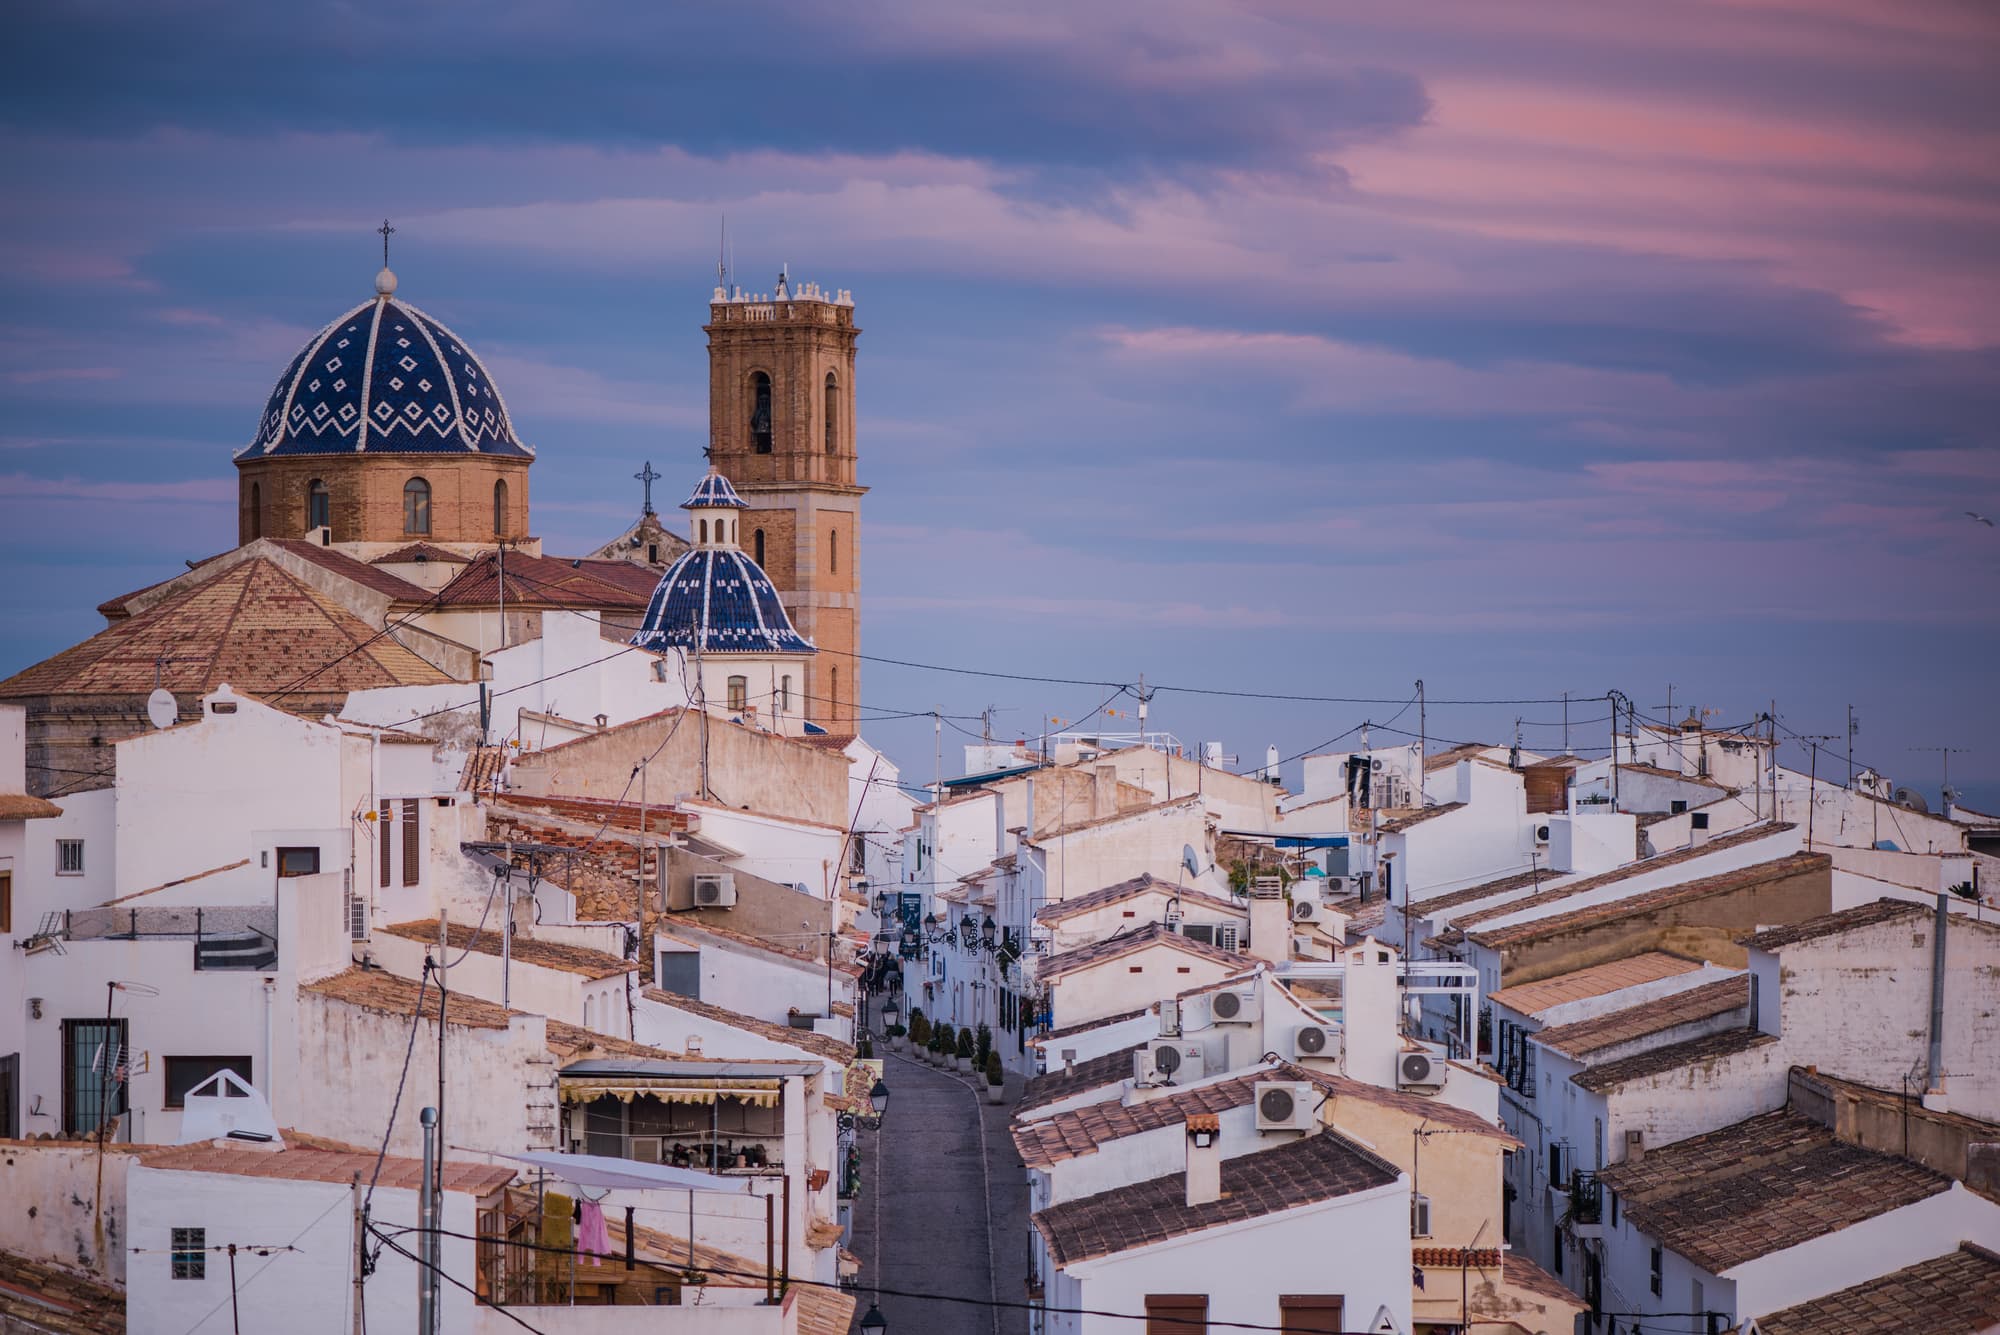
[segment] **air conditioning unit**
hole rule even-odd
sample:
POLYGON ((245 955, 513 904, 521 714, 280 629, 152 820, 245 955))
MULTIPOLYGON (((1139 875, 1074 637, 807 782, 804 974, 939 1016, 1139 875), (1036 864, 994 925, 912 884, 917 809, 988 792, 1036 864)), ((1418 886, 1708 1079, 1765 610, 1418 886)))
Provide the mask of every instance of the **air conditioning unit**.
POLYGON ((1136 1083, 1143 1086, 1183 1083, 1200 1079, 1204 1072, 1204 1055, 1199 1044, 1176 1038, 1153 1039, 1145 1048, 1134 1053, 1134 1078, 1136 1083))
POLYGON ((1293 902, 1291 912, 1291 920, 1297 924, 1317 924, 1323 920, 1324 908, 1314 900, 1300 899, 1293 902))
POLYGON ((1545 823, 1535 826, 1534 838, 1537 845, 1548 845, 1551 840, 1551 826, 1545 823))
POLYGON ((702 873, 693 877, 693 901, 696 908, 729 908, 737 904, 737 894, 732 873, 702 873))
POLYGON ((1180 1001, 1170 998, 1160 1001, 1160 1012, 1159 1033, 1163 1036, 1179 1036, 1181 1029, 1180 1001))
POLYGON ((1253 1087, 1256 1129, 1261 1132, 1274 1131, 1315 1131, 1318 1127, 1314 1087, 1308 1082, 1257 1082, 1253 1087))
POLYGON ((1426 1196, 1419 1193, 1411 1196, 1411 1238, 1427 1238, 1431 1236, 1431 1200, 1426 1196))
POLYGON ((1397 1076, 1399 1088, 1420 1087, 1434 1087, 1442 1084, 1444 1076, 1437 1063, 1430 1055, 1420 1052, 1406 1052, 1399 1058, 1397 1076))
POLYGON ((1293 1053, 1297 1058, 1337 1057, 1341 1050, 1341 1038, 1340 1031, 1329 1026, 1314 1024, 1302 1024, 1294 1031, 1293 1053))
POLYGON ((1210 1014, 1212 1022, 1219 1024, 1252 1024, 1256 1022, 1259 1012, 1259 994, 1253 990, 1244 992, 1226 991, 1214 994, 1210 1003, 1210 1014))

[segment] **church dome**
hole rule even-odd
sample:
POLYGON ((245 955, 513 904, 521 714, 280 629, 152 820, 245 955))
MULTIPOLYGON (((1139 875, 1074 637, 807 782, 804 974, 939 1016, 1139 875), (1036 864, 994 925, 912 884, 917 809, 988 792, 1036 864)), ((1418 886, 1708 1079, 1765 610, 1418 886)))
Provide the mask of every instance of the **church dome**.
POLYGON ((294 358, 272 392, 253 441, 236 452, 239 461, 270 457, 364 454, 466 454, 532 458, 534 450, 515 436, 503 399, 482 362, 458 336, 430 316, 394 297, 395 276, 385 268, 376 280, 377 295, 326 326, 294 358))
POLYGON ((652 595, 641 628, 630 641, 634 646, 656 651, 696 648, 707 653, 754 653, 813 654, 816 648, 795 630, 773 583, 759 564, 735 544, 735 510, 748 508, 725 477, 712 468, 681 507, 699 516, 691 533, 696 545, 670 565, 652 595), (718 509, 725 512, 711 520, 707 516, 718 509))

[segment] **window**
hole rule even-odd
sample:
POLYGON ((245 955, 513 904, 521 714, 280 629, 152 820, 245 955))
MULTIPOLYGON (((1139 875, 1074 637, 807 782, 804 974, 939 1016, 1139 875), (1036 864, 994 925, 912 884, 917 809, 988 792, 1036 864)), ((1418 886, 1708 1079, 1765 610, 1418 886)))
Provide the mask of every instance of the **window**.
POLYGON ((308 483, 307 498, 307 530, 330 527, 330 495, 323 479, 314 478, 308 483))
POLYGON ((827 372, 824 384, 824 447, 827 454, 835 454, 838 448, 838 423, 840 406, 837 380, 834 372, 827 372))
POLYGON ((747 706, 747 678, 740 675, 728 677, 726 685, 728 708, 735 711, 743 711, 747 706))
MULTIPOLYGON (((252 1059, 247 1056, 193 1057, 165 1057, 165 1107, 169 1109, 182 1108, 189 1091, 222 1070, 230 1070, 247 1084, 252 1083, 252 1059)), ((227 1093, 234 1094, 233 1089, 225 1084, 222 1088, 227 1093)))
POLYGON ((1146 1321, 1145 1335, 1201 1335, 1206 1331, 1207 1295, 1149 1295, 1144 1300, 1146 1321))
POLYGON ((317 874, 320 870, 320 850, 316 847, 278 848, 278 876, 282 879, 317 874))
POLYGON ((1650 1249, 1649 1260, 1649 1290, 1655 1297, 1662 1296, 1663 1290, 1662 1264, 1663 1260, 1661 1247, 1656 1245, 1650 1249))
POLYGON ((772 386, 770 376, 763 371, 753 372, 751 379, 751 405, 750 432, 753 451, 759 454, 770 454, 773 448, 772 407, 772 386))
POLYGON ((695 951, 662 951, 658 956, 658 985, 661 991, 700 1000, 700 953, 695 951))
POLYGON ((840 676, 838 667, 834 666, 830 668, 829 704, 837 708, 839 698, 840 676))
POLYGON ((839 567, 839 535, 837 530, 831 530, 829 537, 829 569, 831 573, 838 573, 839 567))
POLYGON ((1279 1295, 1280 1328, 1287 1335, 1340 1335, 1344 1328, 1342 1322, 1344 1302, 1341 1296, 1317 1295, 1279 1295))
POLYGON ((205 1228, 195 1227, 190 1228, 176 1227, 171 1230, 171 1278, 175 1280, 205 1280, 206 1245, 205 1228))
POLYGON ((423 478, 410 478, 404 486, 404 505, 405 533, 415 535, 428 535, 431 531, 431 492, 428 484, 423 478))
POLYGON ((699 540, 702 544, 706 544, 709 539, 708 522, 705 518, 699 521, 699 540))
POLYGON ((10 872, 0 872, 0 933, 10 932, 12 928, 12 889, 10 872))
POLYGON ((753 531, 754 559, 760 567, 764 565, 766 553, 765 548, 765 532, 761 528, 753 531))
POLYGON ((392 862, 393 805, 389 801, 383 801, 380 807, 377 833, 379 841, 379 885, 385 889, 391 885, 392 862))
POLYGON ((77 1019, 63 1021, 64 1127, 67 1134, 78 1136, 94 1133, 102 1123, 125 1112, 125 1052, 128 1034, 127 1020, 77 1019))
POLYGON ((57 862, 56 871, 58 875, 82 875, 85 869, 84 862, 84 841, 80 839, 58 839, 57 844, 57 862))
POLYGON ((496 536, 503 536, 508 532, 506 519, 508 492, 505 480, 497 480, 494 485, 493 498, 493 530, 496 536))
POLYGON ((792 677, 788 673, 781 678, 778 695, 778 708, 787 711, 791 710, 792 677))
POLYGON ((249 492, 248 537, 254 540, 261 537, 261 486, 252 482, 249 492))
POLYGON ((402 849, 402 884, 407 887, 418 884, 420 874, 419 805, 418 799, 402 799, 401 835, 402 849))
POLYGON ((1563 1275, 1565 1270, 1565 1246, 1563 1233, 1559 1223, 1552 1228, 1553 1247, 1552 1245, 1553 1273, 1559 1276, 1563 1275))

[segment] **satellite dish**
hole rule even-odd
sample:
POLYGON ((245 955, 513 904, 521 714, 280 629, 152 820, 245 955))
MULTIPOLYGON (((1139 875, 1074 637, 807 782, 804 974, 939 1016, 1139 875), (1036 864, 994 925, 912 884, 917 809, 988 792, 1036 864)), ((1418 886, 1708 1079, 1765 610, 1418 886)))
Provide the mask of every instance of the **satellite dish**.
POLYGON ((1896 804, 1921 814, 1928 814, 1929 809, 1927 801, 1919 791, 1905 787, 1896 787, 1893 792, 1892 799, 1896 804))
POLYGON ((162 687, 154 690, 149 696, 147 702, 147 712, 149 720, 156 729, 165 729, 174 726, 178 720, 178 703, 174 693, 162 687))
POLYGON ((1193 846, 1184 843, 1182 861, 1182 865, 1190 877, 1198 877, 1200 873, 1199 860, 1193 846))

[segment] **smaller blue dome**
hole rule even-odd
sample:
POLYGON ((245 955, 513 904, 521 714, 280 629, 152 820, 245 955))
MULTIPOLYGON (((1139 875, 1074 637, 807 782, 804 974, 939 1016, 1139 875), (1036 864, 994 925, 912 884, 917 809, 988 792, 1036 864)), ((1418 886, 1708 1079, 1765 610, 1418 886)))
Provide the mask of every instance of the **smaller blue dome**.
POLYGON ((699 647, 703 652, 813 654, 816 648, 796 632, 769 577, 753 559, 734 547, 702 547, 683 554, 664 574, 651 599, 641 628, 629 643, 655 652, 699 647))
POLYGON ((728 508, 749 509, 747 503, 743 501, 727 478, 712 468, 680 508, 691 510, 705 508, 728 508))

